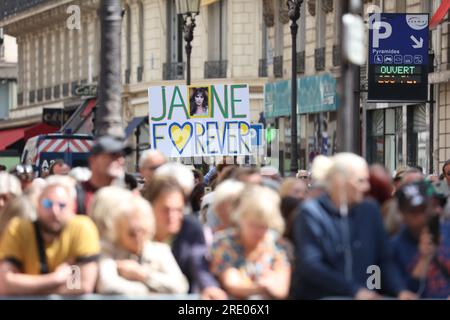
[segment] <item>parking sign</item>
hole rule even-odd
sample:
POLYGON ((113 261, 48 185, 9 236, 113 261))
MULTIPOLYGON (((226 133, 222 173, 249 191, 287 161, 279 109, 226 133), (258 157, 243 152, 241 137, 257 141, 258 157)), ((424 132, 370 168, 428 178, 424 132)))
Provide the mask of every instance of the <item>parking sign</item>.
POLYGON ((369 16, 369 85, 368 100, 375 102, 422 102, 427 100, 428 86, 428 38, 429 33, 428 24, 429 14, 374 13, 369 16))

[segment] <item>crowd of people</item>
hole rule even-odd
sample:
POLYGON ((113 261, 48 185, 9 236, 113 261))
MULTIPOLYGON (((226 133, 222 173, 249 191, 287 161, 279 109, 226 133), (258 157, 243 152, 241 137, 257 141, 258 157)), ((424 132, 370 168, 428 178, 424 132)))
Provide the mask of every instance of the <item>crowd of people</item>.
POLYGON ((340 153, 330 157, 316 156, 310 170, 300 170, 295 177, 282 178, 277 169, 269 166, 260 168, 241 166, 224 161, 211 166, 204 175, 201 170, 175 162, 170 162, 158 150, 146 150, 141 156, 139 163, 140 182, 134 175, 125 173, 125 159, 132 151, 125 142, 105 135, 97 139, 89 157, 89 168, 71 168, 61 160, 55 161, 45 177, 37 177, 31 166, 19 165, 10 172, 0 170, 0 296, 78 295, 94 293, 104 295, 144 296, 155 294, 196 294, 203 299, 320 299, 342 297, 353 299, 380 299, 386 297, 409 300, 426 298, 445 299, 450 298, 450 231, 448 198, 450 194, 450 160, 444 164, 441 176, 425 176, 420 168, 410 167, 398 168, 394 175, 379 164, 369 166, 363 158, 349 153, 340 153))

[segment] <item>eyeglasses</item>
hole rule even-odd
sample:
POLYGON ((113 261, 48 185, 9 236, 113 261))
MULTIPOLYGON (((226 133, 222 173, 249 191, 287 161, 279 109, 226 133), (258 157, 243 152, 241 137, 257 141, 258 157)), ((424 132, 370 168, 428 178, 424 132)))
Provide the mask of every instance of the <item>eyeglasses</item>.
POLYGON ((61 202, 55 202, 47 198, 46 198, 41 201, 41 205, 46 209, 49 209, 53 208, 54 205, 57 204, 60 210, 66 209, 67 203, 61 202))
POLYGON ((297 177, 300 179, 304 179, 305 180, 309 178, 308 176, 301 176, 297 177))

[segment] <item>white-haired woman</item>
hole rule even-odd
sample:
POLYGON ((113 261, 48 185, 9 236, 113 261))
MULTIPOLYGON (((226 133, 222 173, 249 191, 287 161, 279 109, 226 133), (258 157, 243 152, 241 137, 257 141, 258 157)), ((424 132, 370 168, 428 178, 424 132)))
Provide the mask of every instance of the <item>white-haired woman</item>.
POLYGON ((405 290, 405 284, 398 278, 387 236, 383 226, 380 210, 376 203, 364 199, 366 193, 369 189, 369 172, 367 162, 359 156, 351 153, 340 153, 330 158, 324 158, 322 167, 327 168, 318 179, 324 186, 324 193, 318 197, 305 202, 302 206, 300 212, 295 218, 293 230, 296 252, 295 258, 296 265, 292 292, 295 299, 317 299, 340 296, 351 297, 358 299, 380 299, 380 293, 376 290, 372 290, 367 287, 368 271, 375 266, 378 270, 378 277, 383 279, 383 294, 393 295, 403 299, 413 299, 415 295, 405 290))
POLYGON ((247 299, 253 296, 257 296, 269 299, 283 299, 288 296, 291 274, 290 249, 287 243, 281 237, 284 227, 284 222, 279 209, 280 200, 278 195, 270 189, 255 185, 245 187, 241 195, 239 203, 233 214, 233 219, 237 227, 228 229, 218 233, 211 252, 212 258, 211 268, 213 272, 219 279, 224 289, 234 298, 247 299))
POLYGON ((91 214, 99 229, 102 236, 102 256, 99 266, 99 278, 96 291, 103 294, 145 295, 153 293, 175 293, 180 294, 188 292, 188 283, 177 264, 168 245, 151 241, 155 233, 155 222, 151 206, 145 199, 127 190, 114 186, 104 188, 97 192, 90 210, 91 214))
POLYGON ((226 180, 219 184, 213 193, 211 211, 210 209, 208 213, 207 220, 208 225, 212 228, 213 232, 215 232, 229 228, 233 226, 232 213, 236 206, 241 193, 245 189, 245 184, 239 181, 233 180, 226 180))

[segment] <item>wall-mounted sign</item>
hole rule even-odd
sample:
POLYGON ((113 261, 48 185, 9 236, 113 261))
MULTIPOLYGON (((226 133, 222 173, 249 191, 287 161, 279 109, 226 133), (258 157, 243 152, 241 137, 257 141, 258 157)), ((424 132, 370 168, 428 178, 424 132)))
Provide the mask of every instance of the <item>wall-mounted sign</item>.
POLYGON ((90 85, 80 85, 76 87, 75 91, 75 95, 78 96, 97 96, 97 93, 98 89, 97 85, 92 84, 90 85))

